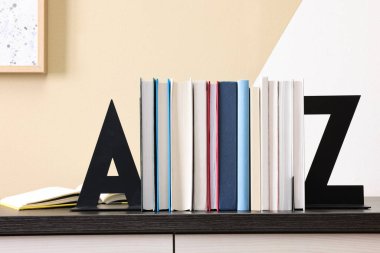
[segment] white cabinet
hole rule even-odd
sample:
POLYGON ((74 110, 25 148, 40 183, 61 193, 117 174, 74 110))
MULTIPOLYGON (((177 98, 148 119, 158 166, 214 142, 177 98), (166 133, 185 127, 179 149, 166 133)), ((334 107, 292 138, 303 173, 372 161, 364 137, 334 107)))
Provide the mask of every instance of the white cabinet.
POLYGON ((139 253, 151 252, 158 253, 173 253, 173 235, 65 235, 61 236, 0 236, 0 253, 61 253, 65 252, 72 253, 124 253, 128 252, 139 253))
POLYGON ((252 252, 269 253, 280 252, 303 253, 307 252, 314 253, 330 252, 339 253, 350 253, 354 252, 367 253, 376 253, 380 252, 380 234, 219 234, 214 235, 175 235, 175 253, 237 253, 252 252))
MULTIPOLYGON (((366 253, 376 253, 380 252, 380 234, 206 234, 192 235, 175 235, 175 253, 237 253, 252 252, 269 253, 280 252, 302 253, 306 252, 315 253, 327 252, 342 253, 351 253, 355 252, 366 253)), ((151 252, 158 253, 173 253, 173 235, 61 235, 57 236, 0 236, 0 253, 11 253, 15 252, 20 253, 61 253, 65 252, 74 253, 124 253, 128 252, 139 253, 151 252)))

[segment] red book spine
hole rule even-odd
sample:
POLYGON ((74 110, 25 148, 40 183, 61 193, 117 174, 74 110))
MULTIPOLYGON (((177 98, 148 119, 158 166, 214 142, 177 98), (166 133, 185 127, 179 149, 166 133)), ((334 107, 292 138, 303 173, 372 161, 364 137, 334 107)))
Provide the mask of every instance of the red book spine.
POLYGON ((206 108, 207 120, 206 118, 207 124, 207 170, 207 210, 210 211, 211 211, 211 198, 210 179, 210 82, 208 81, 206 85, 206 108))
POLYGON ((219 134, 218 132, 219 128, 219 110, 218 106, 219 88, 219 84, 217 81, 216 86, 216 203, 217 211, 219 211, 219 148, 218 144, 219 134))

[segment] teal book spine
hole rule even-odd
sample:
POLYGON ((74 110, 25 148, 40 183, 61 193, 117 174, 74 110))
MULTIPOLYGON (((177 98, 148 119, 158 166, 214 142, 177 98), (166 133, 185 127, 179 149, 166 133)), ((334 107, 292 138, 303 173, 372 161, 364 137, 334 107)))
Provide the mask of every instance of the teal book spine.
POLYGON ((238 120, 237 129, 237 172, 238 176, 237 177, 238 181, 237 186, 238 186, 237 193, 237 207, 238 211, 246 211, 250 210, 250 169, 249 165, 250 161, 249 152, 249 98, 249 80, 239 80, 238 83, 237 115, 237 122, 238 120))
POLYGON ((156 159, 155 180, 156 204, 155 211, 166 210, 171 210, 171 79, 160 83, 157 78, 155 81, 155 130, 156 134, 155 141, 155 151, 156 159))

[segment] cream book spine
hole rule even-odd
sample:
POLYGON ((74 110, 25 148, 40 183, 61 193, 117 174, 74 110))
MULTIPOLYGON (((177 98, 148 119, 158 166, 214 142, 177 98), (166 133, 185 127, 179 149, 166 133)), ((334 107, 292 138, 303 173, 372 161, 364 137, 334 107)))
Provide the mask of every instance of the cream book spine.
POLYGON ((294 185, 294 209, 305 210, 305 170, 304 151, 305 149, 304 142, 304 86, 303 81, 294 81, 293 85, 294 90, 293 101, 293 111, 294 115, 293 120, 293 151, 294 185))
POLYGON ((287 211, 292 210, 292 196, 293 192, 292 189, 293 167, 293 106, 293 83, 288 81, 284 81, 279 83, 279 210, 283 210, 287 211))
POLYGON ((274 211, 278 211, 279 198, 279 181, 278 158, 278 105, 278 81, 269 81, 269 177, 270 195, 269 210, 274 211))
POLYGON ((179 83, 173 82, 172 88, 171 123, 172 136, 171 139, 171 145, 172 191, 172 210, 184 211, 185 210, 192 210, 193 178, 193 93, 191 80, 179 83))
POLYGON ((261 141, 260 137, 261 133, 260 124, 260 87, 251 87, 250 90, 250 137, 251 145, 250 149, 251 157, 250 164, 251 162, 251 211, 261 211, 261 148, 261 141))
POLYGON ((194 185, 193 208, 194 210, 198 210, 207 211, 207 143, 207 93, 206 81, 202 80, 198 81, 193 81, 194 105, 194 185))
POLYGON ((260 144, 261 150, 260 156, 261 188, 261 210, 269 210, 270 191, 269 184, 269 85, 268 78, 264 77, 261 84, 260 93, 260 114, 261 118, 260 129, 261 136, 260 140, 260 144))

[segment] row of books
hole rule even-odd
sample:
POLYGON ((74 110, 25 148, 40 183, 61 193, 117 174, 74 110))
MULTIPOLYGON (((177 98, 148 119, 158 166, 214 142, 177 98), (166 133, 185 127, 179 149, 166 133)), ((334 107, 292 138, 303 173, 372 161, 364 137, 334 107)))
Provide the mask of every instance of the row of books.
POLYGON ((303 81, 270 81, 266 78, 264 78, 260 88, 261 93, 260 112, 260 143, 260 164, 261 182, 259 182, 261 189, 261 193, 254 201, 254 209, 269 210, 290 210, 297 209, 304 210, 305 206, 305 187, 304 164, 304 94, 303 81), (257 201, 260 196, 260 203, 257 201))
POLYGON ((225 82, 193 81, 177 82, 170 79, 164 81, 156 79, 140 80, 141 149, 142 209, 155 211, 164 210, 202 210, 233 211, 288 210, 304 208, 303 115, 303 82, 295 81, 277 82, 264 78, 260 87, 250 87, 248 79, 235 82, 225 82))

